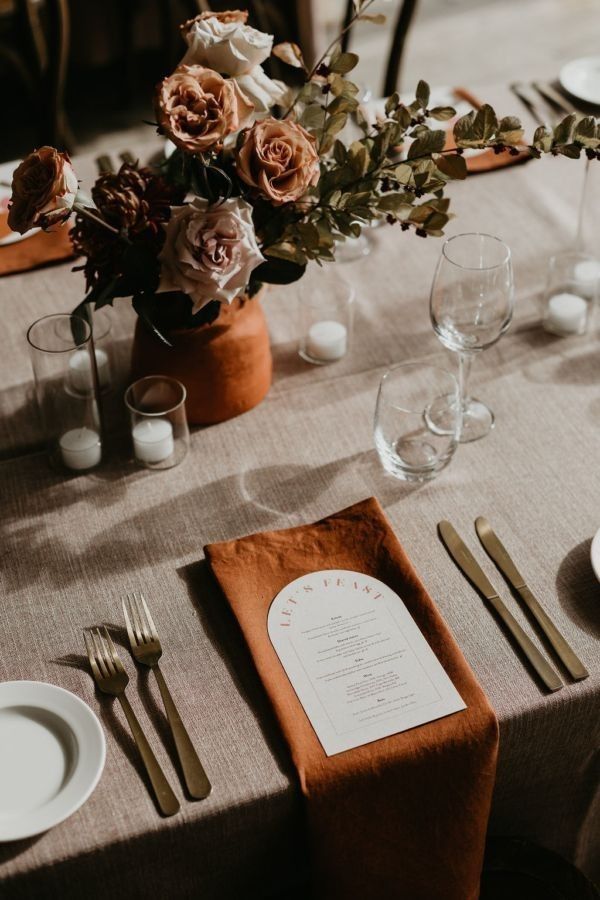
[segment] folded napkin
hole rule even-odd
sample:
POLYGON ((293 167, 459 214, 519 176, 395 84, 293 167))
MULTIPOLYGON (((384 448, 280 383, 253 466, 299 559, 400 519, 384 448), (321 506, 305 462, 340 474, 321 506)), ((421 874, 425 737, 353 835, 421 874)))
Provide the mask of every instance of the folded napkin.
POLYGON ((371 498, 311 525, 253 535, 233 541, 209 545, 204 549, 210 566, 240 625, 291 752, 305 799, 311 843, 315 895, 328 900, 477 900, 486 830, 495 775, 498 738, 496 717, 456 643, 397 540, 377 500, 371 498), (267 615, 272 599, 290 581, 310 571, 329 568, 356 570, 380 579, 399 594, 468 707, 462 712, 327 758, 271 644, 267 631, 267 615))
MULTIPOLYGON (((52 232, 47 233, 40 231, 24 240, 4 245, 0 244, 0 276, 21 272, 64 260, 73 258, 75 254, 69 236, 69 226, 65 225, 52 232)), ((0 215, 0 241, 11 233, 7 223, 7 213, 3 211, 0 215)))
MULTIPOLYGON (((532 158, 528 152, 521 152, 514 156, 507 151, 497 154, 492 149, 465 155, 465 159, 469 175, 491 171, 509 166, 523 163, 532 158)), ((482 106, 482 102, 465 88, 455 87, 453 93, 455 98, 464 101, 477 110, 482 106)), ((452 127, 448 132, 445 148, 449 150, 456 147, 453 137, 452 127)))

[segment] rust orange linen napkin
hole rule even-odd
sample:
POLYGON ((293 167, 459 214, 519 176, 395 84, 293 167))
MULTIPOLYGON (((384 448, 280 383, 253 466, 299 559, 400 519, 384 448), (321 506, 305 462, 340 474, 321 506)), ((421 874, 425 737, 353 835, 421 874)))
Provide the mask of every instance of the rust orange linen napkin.
MULTIPOLYGON (((465 157, 469 175, 487 172, 506 167, 523 163, 532 158, 528 152, 521 152, 516 155, 512 155, 507 151, 497 154, 491 149, 475 155, 465 157)), ((476 111, 482 106, 482 102, 466 88, 457 87, 452 90, 456 98, 467 101, 476 111)), ((456 147, 453 137, 452 129, 449 129, 445 149, 450 150, 456 147)))
MULTIPOLYGON (((47 233, 40 231, 27 239, 14 243, 0 246, 0 276, 21 272, 64 260, 73 258, 75 254, 69 236, 69 226, 65 225, 52 232, 47 233)), ((3 211, 0 215, 0 240, 11 233, 7 223, 7 213, 3 211)))
POLYGON ((240 625, 291 752, 305 799, 311 845, 314 894, 324 900, 477 900, 485 837, 495 776, 498 736, 496 717, 454 639, 395 536, 377 500, 370 498, 311 525, 253 535, 205 547, 208 562, 240 625), (272 600, 287 583, 308 572, 328 568, 355 570, 377 577, 399 594, 468 707, 465 711, 327 758, 272 646, 267 631, 267 614, 272 600))

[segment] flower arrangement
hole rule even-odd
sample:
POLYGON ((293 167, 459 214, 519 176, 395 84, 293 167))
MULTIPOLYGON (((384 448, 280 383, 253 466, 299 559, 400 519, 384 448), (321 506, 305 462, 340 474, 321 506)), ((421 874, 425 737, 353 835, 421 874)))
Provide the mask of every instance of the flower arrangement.
MULTIPOLYGON (((133 162, 99 176, 87 201, 79 196, 76 176, 66 155, 46 146, 29 155, 15 172, 9 226, 22 233, 36 224, 47 230, 76 212, 72 238, 76 252, 85 258, 84 270, 88 292, 82 303, 103 306, 117 297, 131 297, 135 310, 159 339, 169 344, 169 331, 213 322, 222 306, 243 295, 252 297, 263 283, 289 284, 302 276, 309 261, 333 262, 337 243, 360 235, 362 227, 379 218, 422 236, 441 235, 450 215, 445 190, 449 180, 466 178, 465 148, 493 148, 496 153, 521 153, 600 157, 600 127, 592 117, 568 116, 552 130, 540 126, 526 145, 520 121, 511 115, 500 119, 488 104, 454 121, 452 149, 446 149, 447 131, 434 124, 456 118, 454 108, 429 106, 430 88, 421 80, 414 101, 405 105, 396 93, 386 100, 384 115, 369 123, 360 108, 357 86, 347 77, 358 61, 356 54, 340 51, 338 38, 310 70, 296 44, 273 45, 273 38, 247 25, 247 12, 202 13, 181 27, 187 49, 178 68, 157 86, 155 101, 157 129, 175 145, 174 153, 156 171, 133 162), (262 67, 271 55, 302 73, 304 83, 296 90, 270 78, 262 67), (342 141, 342 132, 353 129, 354 137, 342 141)), ((366 12, 373 0, 355 0, 354 21, 383 19, 366 12)))

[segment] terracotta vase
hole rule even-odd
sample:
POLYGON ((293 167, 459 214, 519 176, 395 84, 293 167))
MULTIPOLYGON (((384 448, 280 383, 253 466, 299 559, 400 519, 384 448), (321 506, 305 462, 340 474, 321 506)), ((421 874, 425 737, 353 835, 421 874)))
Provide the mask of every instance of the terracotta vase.
POLYGON ((271 385, 272 361, 266 320, 260 301, 262 292, 251 299, 244 298, 238 299, 228 306, 223 304, 218 318, 211 324, 192 329, 174 331, 168 334, 173 346, 170 348, 160 343, 138 319, 136 326, 132 351, 132 379, 154 374, 168 375, 181 381, 187 389, 186 407, 189 424, 206 425, 225 421, 251 409, 264 399, 271 385))

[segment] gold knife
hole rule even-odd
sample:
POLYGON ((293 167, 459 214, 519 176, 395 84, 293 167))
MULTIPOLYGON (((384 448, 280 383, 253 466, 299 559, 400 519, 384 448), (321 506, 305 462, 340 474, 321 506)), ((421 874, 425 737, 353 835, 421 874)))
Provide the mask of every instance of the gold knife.
POLYGON ((475 522, 475 527, 480 540, 484 548, 512 587, 518 594, 527 608, 534 617, 561 661, 574 679, 579 680, 586 678, 589 674, 586 668, 549 617, 529 588, 504 546, 495 533, 485 517, 478 517, 475 522))
POLYGON ((446 521, 441 521, 438 525, 440 536, 448 551, 461 571, 493 608, 513 637, 532 666, 549 691, 556 691, 563 687, 563 682, 530 639, 504 604, 481 568, 452 525, 446 521))

